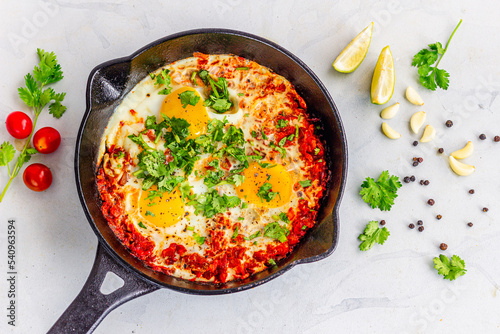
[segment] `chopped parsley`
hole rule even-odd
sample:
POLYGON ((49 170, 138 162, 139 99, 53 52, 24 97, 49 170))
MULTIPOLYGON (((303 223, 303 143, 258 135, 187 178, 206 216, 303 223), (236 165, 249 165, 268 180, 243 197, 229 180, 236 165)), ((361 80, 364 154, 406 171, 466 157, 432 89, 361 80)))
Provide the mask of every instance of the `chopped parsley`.
POLYGON ((274 259, 273 260, 272 258, 268 260, 268 264, 272 266, 276 266, 277 265, 274 259))
POLYGON ((273 192, 272 189, 272 184, 267 182, 260 187, 257 194, 261 199, 262 200, 260 201, 265 200, 268 202, 269 202, 275 198, 278 193, 279 192, 273 192))
POLYGON ((166 87, 157 93, 160 95, 169 95, 172 89, 171 84, 170 70, 167 69, 163 69, 160 74, 156 75, 154 78, 152 77, 155 81, 154 85, 160 86, 164 85, 166 87))
POLYGON ((307 228, 306 224, 305 226, 304 224, 301 229, 304 230, 308 229, 307 228))
POLYGON ((279 214, 279 218, 284 222, 289 223, 290 221, 286 213, 282 212, 279 214))
POLYGON ((299 183, 303 188, 308 187, 312 185, 311 180, 305 180, 303 181, 299 181, 299 183))
POLYGON ((320 148, 316 148, 315 147, 314 152, 315 155, 319 154, 320 150, 320 148))
POLYGON ((210 94, 206 100, 205 99, 204 105, 210 107, 219 113, 223 113, 229 110, 233 105, 233 104, 229 97, 228 86, 226 78, 218 78, 216 82, 205 69, 197 73, 207 86, 210 86, 212 90, 210 94))
POLYGON ((199 235, 195 232, 194 231, 193 236, 194 240, 200 245, 203 245, 205 241, 205 237, 203 237, 199 235))
POLYGON ((238 93, 237 95, 241 97, 245 95, 244 93, 238 93))
POLYGON ((138 226, 144 229, 148 229, 147 228, 143 223, 144 222, 140 222, 139 221, 138 226))
POLYGON ((287 237, 290 232, 289 230, 283 227, 277 222, 275 222, 265 225, 264 236, 274 239, 275 239, 281 242, 285 242, 287 241, 287 237))
POLYGON ((268 168, 268 169, 278 166, 275 164, 273 164, 265 162, 264 163, 258 162, 259 165, 263 168, 268 168))
POLYGON ((200 95, 199 97, 194 91, 190 90, 187 90, 179 94, 178 95, 178 96, 181 102, 183 108, 186 108, 188 104, 194 106, 197 104, 200 99, 200 95))
POLYGON ((237 238, 238 234, 239 227, 237 225, 233 233, 231 238, 233 239, 237 238))
POLYGON ((147 210, 145 214, 146 216, 150 216, 155 217, 155 214, 148 210, 147 210))
POLYGON ((277 121, 276 128, 283 128, 287 126, 288 124, 288 120, 282 119, 280 119, 277 121))
POLYGON ((216 189, 211 189, 206 193, 189 202, 188 205, 192 205, 195 209, 195 214, 201 214, 206 217, 209 218, 213 217, 216 214, 226 212, 229 208, 233 208, 241 204, 241 199, 237 196, 228 196, 224 193, 221 197, 216 189))
POLYGON ((239 217, 238 220, 243 221, 246 219, 243 217, 239 217))
POLYGON ((238 67, 234 70, 249 70, 249 67, 238 67))
POLYGON ((252 240, 260 236, 261 235, 261 231, 258 231, 253 234, 247 237, 244 237, 244 240, 248 240, 246 241, 252 240))
POLYGON ((193 231, 194 231, 194 227, 192 226, 186 226, 186 230, 193 231))

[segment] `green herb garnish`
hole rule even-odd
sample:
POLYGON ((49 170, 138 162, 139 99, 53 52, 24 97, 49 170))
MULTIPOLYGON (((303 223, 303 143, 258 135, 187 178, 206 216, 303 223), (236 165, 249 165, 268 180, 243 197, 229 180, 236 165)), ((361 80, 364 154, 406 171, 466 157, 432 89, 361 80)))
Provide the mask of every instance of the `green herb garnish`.
POLYGON ((277 222, 273 222, 273 223, 268 224, 265 226, 264 235, 265 236, 270 238, 279 240, 281 242, 286 242, 287 240, 287 236, 290 232, 289 230, 283 227, 277 222))
POLYGON ((383 211, 389 211, 394 203, 394 199, 397 198, 397 190, 402 185, 397 176, 390 176, 388 171, 383 171, 376 182, 373 178, 367 177, 366 179, 362 184, 360 194, 365 202, 369 204, 373 208, 379 207, 378 208, 383 211))
POLYGON ((452 256, 451 259, 442 254, 440 256, 433 259, 435 269, 439 271, 437 272, 445 278, 443 279, 447 279, 451 281, 465 274, 467 270, 465 268, 465 262, 459 256, 455 255, 452 256))
POLYGON ((194 91, 190 90, 186 90, 178 95, 182 105, 182 108, 186 108, 188 104, 194 106, 197 104, 200 99, 200 95, 199 97, 194 91))
POLYGON ((360 250, 366 251, 372 248, 375 243, 382 245, 386 240, 390 234, 386 227, 382 228, 378 227, 378 221, 370 221, 366 226, 363 234, 358 235, 360 236, 357 238, 363 242, 359 246, 360 250))
POLYGON ((453 36, 462 22, 462 20, 460 20, 448 40, 444 49, 443 48, 441 43, 437 42, 433 44, 429 44, 429 49, 425 48, 419 51, 413 58, 412 65, 418 68, 419 80, 422 85, 430 90, 434 90, 438 87, 444 90, 447 90, 449 85, 449 73, 445 70, 437 68, 444 55, 448 49, 449 44, 453 36))
POLYGON ((311 180, 305 180, 303 181, 299 181, 299 184, 304 188, 308 187, 312 185, 311 180))

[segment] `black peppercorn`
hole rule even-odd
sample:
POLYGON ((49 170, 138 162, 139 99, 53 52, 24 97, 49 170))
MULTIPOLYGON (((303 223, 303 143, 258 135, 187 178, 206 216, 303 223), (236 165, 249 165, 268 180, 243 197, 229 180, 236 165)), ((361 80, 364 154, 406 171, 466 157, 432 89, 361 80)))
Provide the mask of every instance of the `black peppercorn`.
POLYGON ((430 199, 427 201, 428 205, 433 206, 435 203, 436 202, 432 199, 430 199))
POLYGON ((417 146, 418 145, 418 141, 414 141, 413 144, 413 146, 417 146))
POLYGON ((438 151, 440 154, 444 153, 444 149, 443 148, 439 148, 438 151))
POLYGON ((386 221, 385 220, 381 220, 380 223, 380 225, 384 226, 386 223, 386 221))
POLYGON ((426 186, 430 184, 430 181, 429 180, 425 180, 424 182, 424 186, 425 184, 426 186))
POLYGON ((419 184, 420 182, 420 185, 424 185, 424 180, 420 180, 419 184))
POLYGON ((448 248, 447 244, 443 243, 440 244, 440 249, 444 251, 448 248))
POLYGON ((482 140, 485 140, 486 139, 486 135, 484 134, 482 134, 478 137, 482 140))
POLYGON ((470 221, 467 225, 470 227, 474 226, 473 225, 472 221, 471 223, 470 221))
POLYGON ((484 212, 488 212, 490 210, 486 207, 485 207, 481 210, 484 212))
POLYGON ((413 182, 416 180, 415 176, 412 175, 410 178, 410 181, 413 182))
POLYGON ((469 192, 469 194, 474 194, 475 192, 475 190, 474 189, 470 189, 469 192))
POLYGON ((422 224, 423 226, 423 221, 422 220, 418 220, 417 223, 417 225, 421 226, 422 224))
POLYGON ((494 142, 500 142, 500 136, 495 136, 494 138, 494 142))
POLYGON ((435 217, 439 220, 442 219, 442 215, 439 214, 435 217))
POLYGON ((413 163, 414 168, 415 167, 419 165, 420 164, 416 161, 414 162, 413 163))
POLYGON ((451 120, 447 120, 445 124, 447 128, 448 127, 449 128, 453 126, 453 122, 451 120))
POLYGON ((403 180, 405 183, 409 183, 410 182, 410 178, 407 176, 406 177, 405 176, 403 180))
POLYGON ((420 226, 418 229, 419 232, 422 232, 424 230, 424 226, 420 226))
POLYGON ((423 158, 419 157, 418 160, 419 163, 422 163, 423 162, 423 158))
POLYGON ((416 228, 415 227, 415 226, 412 222, 410 225, 409 223, 409 228, 412 229, 416 228))

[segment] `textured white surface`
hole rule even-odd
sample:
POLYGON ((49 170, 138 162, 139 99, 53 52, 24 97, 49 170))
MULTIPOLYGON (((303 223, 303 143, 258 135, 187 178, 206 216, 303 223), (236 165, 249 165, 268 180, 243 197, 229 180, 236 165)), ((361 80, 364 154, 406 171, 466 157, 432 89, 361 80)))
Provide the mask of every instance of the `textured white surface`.
MULTIPOLYGON (((39 125, 56 127, 64 138, 60 150, 49 156, 37 156, 32 160, 50 165, 55 177, 52 187, 45 193, 30 192, 17 177, 0 208, 0 303, 0 333, 45 333, 82 288, 91 267, 97 244, 96 238, 84 216, 77 196, 73 173, 73 156, 76 133, 85 108, 85 88, 88 75, 93 67, 107 60, 127 55, 156 39, 183 30, 206 27, 232 28, 256 34, 276 42, 292 52, 312 68, 329 90, 341 113, 349 142, 349 176, 341 211, 340 243, 335 253, 323 261, 297 267, 274 281, 249 291, 225 296, 206 297, 181 294, 164 289, 129 302, 110 313, 95 333, 247 333, 268 332, 283 333, 500 333, 500 226, 499 185, 500 144, 492 141, 493 135, 500 135, 500 66, 499 3, 494 1, 287 1, 246 1, 236 0, 167 2, 139 0, 77 1, 59 0, 44 11, 43 3, 36 1, 3 1, 0 13, 0 125, 0 141, 11 140, 2 125, 12 110, 28 110, 18 98, 16 88, 23 84, 22 78, 35 64, 37 47, 55 51, 66 75, 56 89, 68 92, 66 103, 68 111, 60 121, 45 113, 40 118, 39 125), (404 136, 398 141, 388 140, 380 131, 380 107, 370 104, 368 93, 373 69, 380 50, 389 44, 395 60, 397 85, 391 103, 401 102, 401 110, 389 123, 404 136), (450 89, 432 92, 424 89, 417 83, 416 70, 410 66, 412 56, 425 45, 438 41, 445 42, 460 18, 465 19, 440 65, 451 73, 450 89), (360 183, 367 176, 376 177, 385 168, 400 176, 415 175, 418 182, 403 186, 392 212, 385 213, 369 208, 358 196, 360 183), (6 227, 8 218, 16 218, 18 230, 18 326, 14 328, 6 325, 6 227), (371 21, 375 22, 374 36, 366 59, 353 74, 343 75, 332 70, 331 63, 347 43, 371 21), (447 255, 458 254, 465 260, 468 273, 454 282, 444 281, 432 267, 432 258, 438 255, 440 242, 448 243, 447 255), (442 146, 447 153, 462 147, 469 139, 477 148, 469 160, 478 168, 470 178, 458 177, 451 172, 444 157, 435 153, 442 146), (366 252, 359 252, 357 237, 368 221, 385 219, 391 235, 385 244, 366 252), (408 118, 417 110, 425 110, 438 133, 433 142, 412 147, 411 143, 419 137, 410 134, 408 118), (423 108, 408 104, 403 95, 408 84, 417 89, 425 101, 423 108), (409 230, 407 225, 419 219, 424 220, 425 232, 409 230), (410 167, 413 156, 422 156, 425 162, 417 168, 410 167), (452 119, 456 125, 449 129, 444 126, 446 119, 452 119), (418 185, 420 179, 431 180, 428 187, 418 185), (428 197, 437 200, 432 208, 426 204, 428 197), (477 138, 483 132, 489 137, 483 142, 477 138), (485 206, 491 208, 487 214, 480 210, 485 206), (435 220, 436 214, 443 214, 443 220, 435 220), (470 188, 477 190, 474 195, 467 194, 470 188), (471 220, 475 227, 466 227, 471 220)), ((0 172, 0 185, 5 184, 5 167, 0 172)))

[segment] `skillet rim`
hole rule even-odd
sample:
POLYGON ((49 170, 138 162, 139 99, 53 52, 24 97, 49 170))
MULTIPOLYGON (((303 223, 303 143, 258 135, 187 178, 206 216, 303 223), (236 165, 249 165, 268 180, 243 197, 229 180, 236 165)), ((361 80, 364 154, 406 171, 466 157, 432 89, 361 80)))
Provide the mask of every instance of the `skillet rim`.
POLYGON ((263 284, 282 275, 296 265, 318 261, 327 257, 333 253, 338 245, 340 224, 339 219, 339 210, 347 180, 348 156, 346 135, 338 109, 328 90, 312 70, 301 60, 289 51, 275 43, 259 36, 236 30, 220 28, 203 28, 183 31, 160 38, 144 46, 128 56, 113 59, 97 65, 89 74, 86 90, 86 109, 79 128, 76 142, 74 164, 78 195, 86 217, 100 244, 111 258, 129 271, 131 275, 134 275, 153 285, 189 294, 204 295, 214 295, 225 294, 247 290, 263 284), (142 53, 156 46, 173 39, 198 34, 214 34, 233 35, 257 41, 270 47, 282 53, 296 63, 305 71, 318 87, 328 102, 335 118, 342 146, 342 173, 335 204, 331 212, 334 229, 333 233, 334 237, 332 244, 326 252, 309 257, 302 258, 292 262, 270 274, 264 278, 235 287, 218 288, 214 285, 214 290, 200 290, 181 287, 169 284, 158 280, 137 269, 118 254, 108 243, 97 226, 89 210, 84 196, 80 179, 80 149, 83 133, 89 117, 92 112, 91 91, 93 79, 98 71, 112 65, 120 63, 130 63, 142 53))

